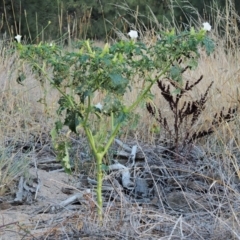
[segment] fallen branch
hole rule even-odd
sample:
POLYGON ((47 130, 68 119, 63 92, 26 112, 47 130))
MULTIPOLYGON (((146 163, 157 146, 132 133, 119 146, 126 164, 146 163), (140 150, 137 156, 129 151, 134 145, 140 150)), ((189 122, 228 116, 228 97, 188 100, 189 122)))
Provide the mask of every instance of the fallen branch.
POLYGON ((109 166, 109 170, 121 170, 122 178, 122 183, 123 187, 128 188, 126 189, 132 190, 134 188, 134 184, 130 179, 130 172, 129 168, 128 168, 123 165, 119 163, 114 163, 116 164, 113 164, 109 166))
POLYGON ((14 199, 14 203, 22 204, 21 203, 23 202, 23 198, 24 184, 24 179, 21 175, 18 186, 18 190, 16 194, 16 198, 14 199))

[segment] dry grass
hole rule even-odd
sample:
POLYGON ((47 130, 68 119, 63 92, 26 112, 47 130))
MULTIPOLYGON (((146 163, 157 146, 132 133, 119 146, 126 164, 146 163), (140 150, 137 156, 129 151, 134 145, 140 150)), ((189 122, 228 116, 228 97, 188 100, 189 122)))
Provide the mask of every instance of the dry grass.
MULTIPOLYGON (((144 145, 143 151, 147 159, 154 160, 154 165, 149 166, 149 177, 156 187, 154 191, 160 193, 156 201, 150 204, 128 203, 127 195, 122 192, 114 192, 113 200, 106 199, 103 226, 98 223, 95 211, 91 209, 91 204, 84 207, 81 212, 68 214, 68 218, 63 217, 61 223, 53 218, 50 228, 36 235, 39 240, 48 235, 48 239, 64 239, 70 231, 72 238, 76 236, 86 237, 84 239, 214 239, 240 239, 239 191, 240 183, 240 150, 239 146, 240 132, 239 110, 231 123, 224 122, 210 135, 195 142, 193 147, 199 151, 200 157, 193 151, 193 162, 187 163, 177 163, 164 157, 164 153, 158 154, 155 150, 161 148, 158 138, 165 137, 151 131, 153 124, 157 124, 143 106, 137 110, 141 116, 137 129, 131 132, 129 129, 125 129, 125 137, 134 136, 139 147, 144 145), (195 190, 187 185, 192 180, 202 190, 195 190)), ((0 162, 0 197, 7 189, 2 187, 8 185, 26 169, 26 160, 30 152, 34 150, 36 138, 41 139, 44 133, 48 135, 53 125, 54 112, 56 108, 57 94, 49 88, 47 95, 47 108, 37 101, 43 97, 44 93, 27 66, 24 70, 28 74, 23 86, 16 83, 18 72, 17 66, 18 56, 7 53, 8 49, 4 48, 0 60, 0 71, 1 101, 0 112, 1 116, 0 125, 0 143, 2 147, 0 162), (24 154, 22 149, 26 146, 32 146, 24 154)), ((204 75, 203 81, 188 98, 195 98, 204 93, 210 82, 215 81, 210 91, 206 107, 194 130, 208 129, 212 122, 215 113, 219 113, 223 107, 226 112, 231 107, 238 107, 240 99, 239 95, 240 85, 240 51, 237 43, 230 47, 225 43, 235 43, 235 37, 231 39, 229 34, 220 37, 217 30, 222 27, 224 20, 220 14, 217 27, 210 33, 217 42, 217 48, 213 56, 201 55, 198 68, 192 72, 186 72, 185 80, 193 81, 204 75)), ((155 103, 171 122, 171 115, 167 104, 161 96, 160 90, 156 86, 152 91, 155 95, 155 103)), ((138 93, 137 88, 126 99, 130 102, 138 93)), ((232 20, 228 18, 224 22, 232 20)), ((4 47, 4 43, 0 44, 4 47)))

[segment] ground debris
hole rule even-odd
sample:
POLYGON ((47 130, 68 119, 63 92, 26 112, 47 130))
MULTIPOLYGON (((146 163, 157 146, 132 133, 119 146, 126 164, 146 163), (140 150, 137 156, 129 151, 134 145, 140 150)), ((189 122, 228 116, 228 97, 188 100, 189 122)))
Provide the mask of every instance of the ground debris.
MULTIPOLYGON (((69 176, 63 172, 52 170, 51 165, 55 159, 44 159, 36 161, 30 171, 32 176, 28 179, 23 177, 19 178, 15 199, 9 201, 1 200, 0 207, 3 211, 2 215, 3 219, 8 219, 12 211, 21 215, 23 211, 26 222, 25 228, 28 232, 25 239, 130 239, 198 239, 217 239, 213 236, 228 236, 228 239, 238 238, 240 229, 238 212, 240 204, 239 195, 239 182, 229 174, 229 179, 223 173, 221 162, 206 154, 197 155, 195 161, 179 162, 160 148, 141 145, 134 143, 124 145, 124 151, 128 152, 127 158, 119 156, 114 160, 111 171, 106 171, 103 179, 104 219, 102 224, 98 223, 96 197, 96 180, 93 175, 82 173, 69 176), (128 177, 132 184, 130 189, 123 184, 123 173, 127 168, 129 173, 128 177), (137 159, 139 151, 144 158, 137 159), (30 197, 31 201, 26 199, 26 192, 30 197), (40 168, 41 164, 45 164, 46 168, 40 168), (5 208, 6 203, 11 203, 5 208)), ((6 232, 5 224, 12 223, 5 220, 0 231, 6 232)), ((16 220, 22 217, 15 217, 16 220)))

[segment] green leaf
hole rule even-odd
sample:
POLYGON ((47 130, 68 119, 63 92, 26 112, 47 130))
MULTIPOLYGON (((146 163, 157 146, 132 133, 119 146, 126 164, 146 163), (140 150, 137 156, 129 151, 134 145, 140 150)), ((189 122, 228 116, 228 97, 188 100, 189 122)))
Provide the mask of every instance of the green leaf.
POLYGON ((103 164, 101 166, 102 171, 108 171, 109 169, 109 167, 107 165, 103 164))
POLYGON ((71 131, 75 133, 77 133, 77 127, 79 126, 80 122, 81 122, 79 118, 80 116, 79 117, 79 112, 78 112, 74 110, 69 110, 68 108, 66 115, 64 125, 68 126, 71 131))
POLYGON ((182 70, 179 66, 175 65, 176 66, 172 66, 170 69, 170 77, 173 78, 171 79, 176 81, 178 82, 182 82, 182 70))
POLYGON ((210 55, 214 50, 215 46, 214 42, 210 39, 211 38, 205 37, 203 41, 203 45, 204 45, 206 49, 207 55, 210 55))
POLYGON ((55 122, 55 127, 57 131, 58 132, 62 129, 63 125, 61 121, 60 120, 55 122))
POLYGON ((118 124, 124 124, 126 121, 129 115, 129 114, 122 112, 120 112, 114 119, 114 125, 116 126, 118 124))
POLYGON ((196 69, 198 65, 198 61, 195 59, 191 59, 188 64, 188 66, 189 66, 191 70, 195 70, 196 69))
POLYGON ((129 127, 131 130, 135 130, 137 127, 139 123, 140 117, 140 115, 138 114, 132 114, 131 113, 130 120, 131 118, 129 127))
POLYGON ((111 79, 111 83, 112 87, 117 93, 121 94, 125 93, 125 90, 128 84, 128 80, 126 78, 122 77, 122 75, 118 73, 111 73, 113 74, 109 74, 109 75, 111 79))
POLYGON ((50 131, 50 133, 51 137, 54 142, 56 138, 58 134, 58 133, 55 127, 50 131))

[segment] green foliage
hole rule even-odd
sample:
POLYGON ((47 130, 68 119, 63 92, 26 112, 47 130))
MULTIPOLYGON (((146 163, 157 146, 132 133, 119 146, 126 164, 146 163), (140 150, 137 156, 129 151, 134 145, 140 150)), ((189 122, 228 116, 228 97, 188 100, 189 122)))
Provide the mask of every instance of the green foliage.
MULTIPOLYGON (((55 128, 51 133, 55 144, 57 136, 62 130, 63 126, 67 126, 72 132, 78 134, 80 126, 85 132, 97 164, 97 173, 98 187, 97 192, 99 208, 99 213, 101 216, 102 202, 101 194, 102 178, 102 161, 122 126, 131 119, 135 118, 133 110, 143 102, 148 100, 149 94, 152 87, 161 77, 166 77, 171 76, 177 82, 182 81, 182 66, 189 67, 194 59, 196 63, 199 56, 199 47, 203 46, 209 53, 213 51, 214 44, 208 37, 205 30, 200 30, 198 33, 192 30, 189 32, 186 31, 178 34, 174 31, 163 33, 163 38, 154 45, 149 47, 140 42, 130 41, 120 41, 110 46, 107 43, 104 48, 94 47, 90 41, 79 42, 75 51, 66 51, 57 46, 43 45, 17 45, 20 53, 20 58, 27 62, 31 65, 33 70, 37 75, 37 79, 41 81, 41 77, 50 81, 53 87, 57 89, 61 95, 58 102, 59 106, 57 112, 60 118, 56 120, 55 128), (142 81, 142 89, 132 102, 124 101, 124 95, 129 92, 136 85, 136 81, 142 81), (101 93, 102 97, 102 103, 98 103, 94 102, 94 97, 96 93, 101 93), (179 61, 180 57, 182 63, 180 67, 179 61), (48 68, 53 69, 50 74, 48 68)), ((68 144, 64 141, 53 145, 59 150, 59 158, 67 171, 70 171, 70 167, 68 149, 68 144)))

